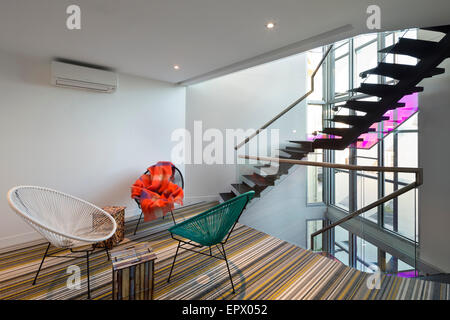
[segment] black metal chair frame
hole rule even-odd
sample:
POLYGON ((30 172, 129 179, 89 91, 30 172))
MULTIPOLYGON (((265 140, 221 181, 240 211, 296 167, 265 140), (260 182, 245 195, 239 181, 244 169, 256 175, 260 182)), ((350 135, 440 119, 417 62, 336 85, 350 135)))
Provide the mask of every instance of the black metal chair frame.
POLYGON ((194 243, 193 241, 187 241, 177 238, 171 233, 172 239, 177 240, 178 244, 177 248, 169 274, 167 282, 170 282, 170 280, 176 260, 176 258, 180 248, 214 258, 225 261, 232 288, 233 295, 235 294, 235 290, 230 269, 224 246, 228 240, 236 225, 238 221, 245 209, 249 201, 248 197, 246 202, 238 217, 224 240, 214 245, 218 250, 222 256, 213 255, 212 250, 212 246, 209 246, 209 254, 187 247, 182 245, 190 245, 194 247, 201 249, 207 247, 202 245, 194 243), (220 251, 219 243, 222 248, 220 251))
MULTIPOLYGON (((134 231, 134 235, 136 235, 143 213, 141 207, 140 200, 138 199, 134 199, 136 202, 138 206, 141 211, 139 218, 134 231)), ((174 170, 180 174, 182 186, 181 187, 184 191, 184 180, 183 176, 181 172, 178 168, 174 166, 174 170)), ((171 216, 174 224, 176 224, 175 218, 174 217, 173 210, 171 210, 171 216)), ((148 174, 148 170, 144 172, 144 174, 148 174)), ((166 216, 161 217, 164 219, 165 217, 166 216)))
MULTIPOLYGON (((90 285, 89 262, 89 257, 90 253, 94 252, 97 247, 97 243, 93 244, 92 245, 92 249, 82 250, 74 250, 70 248, 71 253, 85 253, 86 255, 87 277, 87 281, 88 299, 91 299, 90 290, 90 285)), ((35 285, 43 264, 46 257, 65 258, 67 259, 82 258, 82 256, 56 256, 48 253, 51 243, 49 242, 41 262, 39 266, 39 268, 36 274, 33 282, 32 285, 35 285)), ((106 241, 104 241, 104 249, 106 252, 108 259, 109 260, 110 260, 110 256, 106 241)), ((66 250, 64 249, 59 252, 66 250)))

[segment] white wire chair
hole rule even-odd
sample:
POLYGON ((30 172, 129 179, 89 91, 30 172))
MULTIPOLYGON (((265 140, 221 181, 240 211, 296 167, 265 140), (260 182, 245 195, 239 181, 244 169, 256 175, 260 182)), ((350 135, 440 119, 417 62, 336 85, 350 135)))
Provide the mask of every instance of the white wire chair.
MULTIPOLYGON (((18 186, 9 190, 7 196, 9 204, 15 212, 38 232, 49 241, 48 246, 33 282, 35 284, 45 258, 49 256, 48 251, 51 244, 59 248, 69 249, 73 252, 85 252, 87 261, 88 298, 90 298, 89 263, 89 253, 95 250, 96 244, 107 240, 115 233, 117 226, 115 221, 112 216, 100 208, 88 202, 73 196, 54 190, 48 188, 33 186, 18 186), (74 248, 88 245, 92 245, 92 249, 72 250, 74 248)), ((109 258, 109 254, 105 244, 105 249, 109 258)))

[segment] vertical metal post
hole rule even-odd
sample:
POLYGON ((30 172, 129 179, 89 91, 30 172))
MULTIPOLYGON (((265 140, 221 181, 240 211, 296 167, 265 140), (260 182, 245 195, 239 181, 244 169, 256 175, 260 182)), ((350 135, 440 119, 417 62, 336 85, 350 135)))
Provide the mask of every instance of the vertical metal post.
MULTIPOLYGON (((378 130, 377 137, 379 140, 377 147, 378 155, 377 153, 378 159, 378 166, 384 166, 384 141, 383 136, 384 126, 384 122, 380 122, 378 125, 378 130)), ((383 172, 378 172, 377 176, 378 178, 378 198, 384 197, 385 193, 385 185, 384 187, 385 173, 383 172)), ((377 215, 377 222, 380 227, 384 228, 384 205, 378 206, 377 215)), ((379 51, 385 47, 385 34, 378 34, 378 38, 377 42, 378 50, 379 51)), ((379 62, 383 61, 383 53, 378 52, 377 60, 379 62)), ((381 76, 378 76, 378 83, 385 84, 385 78, 381 76)))
MULTIPOLYGON (((393 161, 394 161, 393 165, 394 167, 398 167, 398 135, 396 131, 394 131, 393 134, 393 161)), ((396 199, 393 199, 393 231, 398 231, 398 198, 394 198, 396 199)), ((399 190, 398 189, 398 173, 394 171, 393 175, 394 179, 393 191, 399 190)), ((395 117, 395 121, 397 118, 397 113, 395 109, 394 111, 395 117)))
MULTIPOLYGON (((335 57, 335 53, 333 49, 327 58, 327 73, 326 80, 327 78, 326 93, 326 107, 323 124, 323 127, 335 127, 335 123, 328 120, 332 118, 332 100, 334 100, 335 84, 334 77, 335 57)), ((328 176, 326 180, 327 185, 326 191, 327 189, 326 204, 329 205, 335 202, 335 196, 334 192, 335 186, 335 169, 325 168, 328 176)), ((327 232, 328 238, 328 252, 334 256, 335 254, 335 229, 333 228, 327 232)), ((335 163, 335 150, 324 150, 326 155, 325 161, 335 163)), ((328 219, 327 224, 332 223, 328 219)), ((313 243, 311 241, 311 246, 313 243)))
POLYGON ((150 299, 153 300, 154 298, 154 284, 155 280, 154 275, 155 267, 154 260, 151 261, 152 275, 152 279, 150 295, 150 299))
MULTIPOLYGON (((353 170, 349 170, 349 212, 353 212, 357 210, 357 172, 353 170)), ((349 232, 349 266, 356 267, 357 259, 357 244, 356 237, 353 233, 349 232)), ((353 39, 349 39, 349 88, 352 89, 355 87, 354 74, 354 46, 353 39)), ((357 156, 356 141, 355 144, 351 145, 349 149, 349 164, 353 165, 357 165, 357 156)), ((356 110, 350 110, 349 115, 356 115, 356 110)), ((350 94, 352 96, 355 94, 351 91, 350 94)))
MULTIPOLYGON (((356 171, 350 169, 349 174, 349 212, 353 212, 357 210, 357 176, 356 171)), ((349 266, 356 267, 357 247, 356 235, 350 232, 349 233, 349 266)), ((356 148, 351 146, 350 151, 350 157, 349 161, 351 165, 356 165, 356 148)))
POLYGON ((379 267, 381 272, 386 272, 386 252, 382 250, 379 248, 377 248, 378 253, 377 255, 377 259, 378 267, 379 267))
POLYGON ((89 301, 91 299, 90 288, 90 281, 89 264, 89 251, 86 251, 86 257, 87 273, 87 285, 88 293, 88 297, 89 301))
MULTIPOLYGON (((383 172, 378 172, 378 198, 380 198, 384 197, 385 193, 385 187, 384 183, 385 179, 385 173, 383 172)), ((384 166, 384 140, 380 140, 378 144, 378 165, 380 166, 384 166)), ((377 220, 378 226, 383 227, 384 227, 384 205, 380 205, 378 208, 377 215, 377 220)))

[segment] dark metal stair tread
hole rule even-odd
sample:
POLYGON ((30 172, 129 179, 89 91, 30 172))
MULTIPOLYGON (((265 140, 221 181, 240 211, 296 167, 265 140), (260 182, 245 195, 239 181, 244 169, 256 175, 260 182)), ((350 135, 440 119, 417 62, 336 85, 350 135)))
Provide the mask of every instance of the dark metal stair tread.
MULTIPOLYGON (((326 134, 338 136, 342 137, 351 132, 355 129, 353 128, 325 128, 321 131, 326 134)), ((364 132, 363 132, 361 133, 366 133, 364 132)))
POLYGON ((308 145, 306 144, 311 144, 312 142, 313 141, 298 140, 289 140, 289 142, 294 143, 303 144, 308 145))
MULTIPOLYGON (((360 73, 360 77, 365 78, 370 74, 384 76, 399 80, 408 79, 418 72, 418 67, 414 65, 408 65, 380 62, 377 67, 370 69, 360 73)), ((445 72, 445 69, 441 68, 435 68, 430 70, 426 77, 431 77, 445 72)))
POLYGON ((274 185, 274 180, 270 179, 272 178, 267 178, 262 176, 255 173, 251 175, 244 175, 242 176, 251 181, 256 185, 259 187, 263 187, 272 186, 274 185))
POLYGON ((291 154, 293 154, 297 155, 301 154, 305 155, 309 153, 309 152, 302 149, 300 149, 289 147, 285 147, 281 149, 278 150, 291 154))
MULTIPOLYGON (((254 168, 260 169, 269 168, 272 166, 269 164, 265 164, 267 165, 262 165, 254 166, 254 168)), ((279 167, 286 167, 286 168, 290 167, 290 164, 281 162, 280 164, 279 162, 279 167)))
MULTIPOLYGON (((275 167, 277 171, 276 172, 275 174, 271 174, 271 176, 277 176, 277 178, 281 176, 282 175, 289 173, 289 169, 291 169, 294 165, 290 163, 280 162, 279 162, 277 167, 275 167)), ((266 168, 266 169, 270 167, 270 165, 266 167, 265 166, 261 167, 260 168, 256 167, 258 169, 262 169, 266 168)), ((272 172, 268 172, 266 173, 270 173, 272 172)))
MULTIPOLYGON (((284 160, 297 160, 299 159, 295 159, 291 157, 280 156, 277 158, 284 160)), ((282 163, 281 161, 280 165, 282 163)))
POLYGON ((423 59, 429 56, 434 53, 434 52, 438 47, 438 43, 433 41, 422 40, 402 38, 395 44, 380 50, 379 53, 388 53, 406 55, 414 57, 419 59, 423 59))
POLYGON ((266 165, 261 165, 253 166, 258 169, 267 168, 271 167, 271 165, 269 164, 264 164, 266 165))
POLYGON ((260 191, 256 189, 254 189, 243 183, 239 183, 241 184, 232 184, 232 185, 235 190, 241 194, 242 194, 249 191, 255 191, 255 197, 259 197, 260 195, 260 191))
POLYGON ((385 106, 382 102, 378 101, 374 101, 354 100, 348 100, 345 104, 341 106, 341 107, 358 111, 366 112, 367 113, 376 112, 380 112, 380 109, 384 109, 386 111, 406 106, 405 105, 405 103, 398 103, 388 106, 390 107, 385 107, 385 106))
POLYGON ((375 119, 374 123, 378 122, 383 121, 389 120, 391 118, 388 116, 382 116, 377 119, 375 119))
POLYGON ((424 87, 413 87, 408 89, 401 92, 397 86, 398 85, 376 84, 372 84, 362 83, 360 87, 354 89, 348 90, 354 92, 358 92, 373 96, 382 97, 386 97, 395 94, 400 94, 404 95, 411 94, 415 92, 422 92, 424 87))
POLYGON ((331 119, 329 119, 329 121, 338 122, 346 124, 353 126, 357 126, 366 125, 368 121, 364 116, 348 115, 336 115, 331 119))
POLYGON ((300 160, 304 159, 307 155, 306 153, 302 152, 301 153, 299 152, 291 151, 282 149, 282 151, 286 153, 291 155, 290 159, 300 160))
POLYGON ((341 150, 346 148, 348 146, 343 146, 342 143, 342 139, 335 139, 323 138, 319 138, 314 141, 313 145, 314 149, 322 149, 337 150, 341 150))
POLYGON ((293 140, 289 140, 290 143, 298 144, 302 146, 303 149, 308 152, 312 151, 312 143, 314 142, 310 141, 293 140))
POLYGON ((273 182, 274 185, 275 181, 279 179, 281 175, 281 173, 276 173, 278 174, 273 174, 265 176, 263 177, 267 179, 268 179, 268 180, 273 182))
POLYGON ((310 152, 304 149, 305 148, 298 147, 286 146, 285 149, 293 152, 296 152, 308 154, 310 152))
POLYGON ((421 28, 419 29, 425 30, 438 32, 445 33, 450 33, 450 25, 440 25, 442 26, 437 26, 421 28))
POLYGON ((294 159, 298 160, 303 159, 306 155, 306 153, 302 152, 302 153, 291 151, 285 150, 281 150, 284 152, 290 155, 291 155, 290 159, 294 159))
POLYGON ((237 196, 234 193, 230 192, 226 193, 220 193, 220 197, 225 201, 229 200, 237 196))

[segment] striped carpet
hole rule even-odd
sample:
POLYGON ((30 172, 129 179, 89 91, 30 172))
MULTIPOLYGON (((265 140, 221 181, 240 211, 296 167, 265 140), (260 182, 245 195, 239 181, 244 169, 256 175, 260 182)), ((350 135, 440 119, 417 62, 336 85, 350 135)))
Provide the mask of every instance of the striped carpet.
MULTIPOLYGON (((238 225, 227 243, 226 248, 237 293, 233 294, 224 262, 181 249, 169 284, 167 278, 177 243, 170 238, 167 228, 172 225, 170 219, 160 220, 142 224, 136 236, 132 235, 136 221, 129 221, 126 225, 127 239, 134 241, 149 241, 157 255, 155 278, 155 299, 450 299, 450 285, 413 279, 381 276, 381 289, 369 290, 366 284, 369 275, 348 267, 340 263, 298 247, 243 225, 238 225)), ((36 285, 31 284, 47 244, 35 241, 24 246, 0 250, 0 299, 86 299, 86 267, 84 258, 64 259, 51 257, 47 258, 36 285), (80 289, 68 289, 66 285, 67 277, 67 266, 77 264, 82 270, 82 284, 80 289)), ((90 266, 92 299, 111 299, 111 263, 106 258, 104 251, 93 253, 90 266)), ((214 203, 205 203, 180 209, 175 214, 177 219, 184 219, 210 207, 214 203)), ((51 247, 51 254, 68 255, 67 251, 51 247)))

